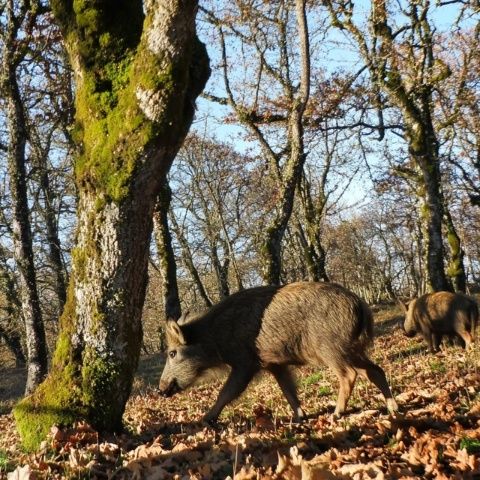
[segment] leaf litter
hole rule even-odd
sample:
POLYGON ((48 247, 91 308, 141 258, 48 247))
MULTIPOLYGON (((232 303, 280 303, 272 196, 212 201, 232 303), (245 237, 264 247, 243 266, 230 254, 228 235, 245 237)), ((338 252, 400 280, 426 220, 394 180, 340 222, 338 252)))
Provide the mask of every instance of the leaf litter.
POLYGON ((368 382, 358 381, 349 404, 348 414, 338 420, 333 418, 337 384, 332 374, 324 369, 301 368, 298 372, 299 394, 306 411, 310 413, 306 422, 297 424, 292 421, 290 410, 273 378, 266 374, 260 375, 239 400, 227 407, 216 426, 204 425, 200 420, 220 390, 222 380, 200 385, 171 398, 162 398, 152 387, 145 387, 132 396, 127 405, 124 417, 126 431, 120 435, 103 436, 81 421, 68 430, 53 426, 48 438, 35 454, 23 454, 11 415, 0 415, 0 452, 6 453, 9 462, 0 465, 0 478, 19 480, 75 478, 81 479, 186 480, 216 479, 369 480, 397 479, 480 480, 480 346, 466 352, 457 347, 446 347, 436 355, 429 354, 419 339, 406 339, 397 327, 384 331, 376 339, 372 357, 385 369, 402 412, 394 417, 388 415, 378 391, 368 382))

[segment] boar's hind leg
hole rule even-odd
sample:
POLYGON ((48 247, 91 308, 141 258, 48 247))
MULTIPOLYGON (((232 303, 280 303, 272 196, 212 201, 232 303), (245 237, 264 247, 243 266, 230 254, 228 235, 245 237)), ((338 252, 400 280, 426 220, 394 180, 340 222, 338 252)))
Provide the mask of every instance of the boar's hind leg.
POLYGON ((226 382, 222 388, 215 404, 204 417, 204 422, 211 422, 216 420, 225 406, 239 396, 246 388, 258 370, 259 369, 250 368, 243 366, 241 369, 233 368, 226 382))
POLYGON ((394 399, 387 381, 386 376, 382 368, 375 364, 367 358, 357 358, 353 365, 358 374, 371 381, 382 393, 385 399, 388 411, 391 413, 398 411, 398 407, 396 402, 394 399))
POLYGON ((345 412, 347 404, 352 392, 355 382, 357 374, 354 368, 348 367, 339 367, 334 369, 335 373, 336 373, 339 380, 339 392, 336 407, 334 413, 335 416, 339 416, 345 412))
POLYGON ((472 342, 472 337, 470 333, 465 329, 462 328, 457 331, 458 336, 459 336, 464 343, 464 346, 462 343, 462 347, 465 347, 463 348, 468 349, 472 342))
POLYGON ((296 421, 300 421, 305 418, 305 414, 301 407, 301 405, 297 395, 295 381, 289 368, 283 365, 273 365, 267 368, 274 376, 278 383, 283 393, 294 413, 294 417, 296 421))

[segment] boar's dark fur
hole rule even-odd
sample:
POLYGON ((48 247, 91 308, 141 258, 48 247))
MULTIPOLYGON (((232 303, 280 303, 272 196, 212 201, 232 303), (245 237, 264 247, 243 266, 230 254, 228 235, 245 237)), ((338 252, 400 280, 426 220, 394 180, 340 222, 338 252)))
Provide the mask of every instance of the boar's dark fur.
POLYGON ((316 365, 325 364, 335 372, 339 379, 340 385, 335 414, 339 415, 344 412, 358 373, 368 379, 378 387, 386 399, 388 409, 394 412, 397 408, 383 370, 368 358, 366 351, 373 339, 373 322, 371 312, 366 304, 353 293, 338 285, 328 283, 301 282, 282 286, 264 286, 241 291, 228 297, 204 313, 188 319, 182 318, 180 322, 168 321, 166 330, 168 350, 167 360, 160 382, 160 391, 167 396, 190 386, 205 370, 226 364, 231 367, 231 372, 214 405, 204 418, 207 422, 215 420, 226 405, 241 394, 258 371, 264 369, 272 373, 293 410, 296 419, 302 419, 304 414, 297 396, 295 384, 289 365, 316 365))
POLYGON ((452 339, 458 337, 463 345, 467 347, 471 344, 474 338, 479 316, 477 302, 464 294, 442 291, 424 295, 410 302, 406 308, 406 317, 404 323, 404 331, 407 336, 414 336, 418 331, 423 337, 432 353, 438 351, 443 335, 452 339))

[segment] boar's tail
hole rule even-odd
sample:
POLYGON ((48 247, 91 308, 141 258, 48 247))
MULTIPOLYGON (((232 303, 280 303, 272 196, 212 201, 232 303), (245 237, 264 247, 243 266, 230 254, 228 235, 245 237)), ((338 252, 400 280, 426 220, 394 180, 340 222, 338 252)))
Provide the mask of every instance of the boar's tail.
POLYGON ((359 307, 358 318, 359 319, 358 326, 358 340, 362 348, 368 348, 373 342, 373 317, 372 313, 370 309, 365 302, 362 301, 359 307))

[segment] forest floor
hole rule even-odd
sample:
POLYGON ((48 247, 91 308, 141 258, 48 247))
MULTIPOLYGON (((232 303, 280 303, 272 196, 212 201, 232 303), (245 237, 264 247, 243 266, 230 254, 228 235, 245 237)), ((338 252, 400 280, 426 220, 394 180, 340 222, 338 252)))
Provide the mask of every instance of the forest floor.
POLYGON ((267 375, 260 375, 238 401, 226 408, 215 428, 203 426, 200 422, 202 415, 213 402, 222 382, 218 379, 167 399, 159 396, 155 389, 161 370, 162 356, 155 355, 143 358, 124 417, 126 432, 118 436, 102 436, 83 423, 67 431, 53 428, 50 436, 36 455, 22 452, 10 410, 23 389, 25 373, 2 361, 0 369, 0 477, 11 480, 50 479, 225 479, 297 479, 302 480, 363 479, 480 479, 480 338, 474 348, 467 353, 458 347, 444 347, 439 354, 428 354, 422 340, 404 338, 399 327, 399 311, 391 308, 376 311, 376 341, 370 356, 384 368, 401 410, 395 418, 388 415, 377 389, 363 380, 357 381, 347 415, 338 420, 332 418, 338 384, 333 375, 325 369, 300 368, 297 373, 300 397, 309 416, 303 424, 292 424, 289 408, 273 378, 267 375))

